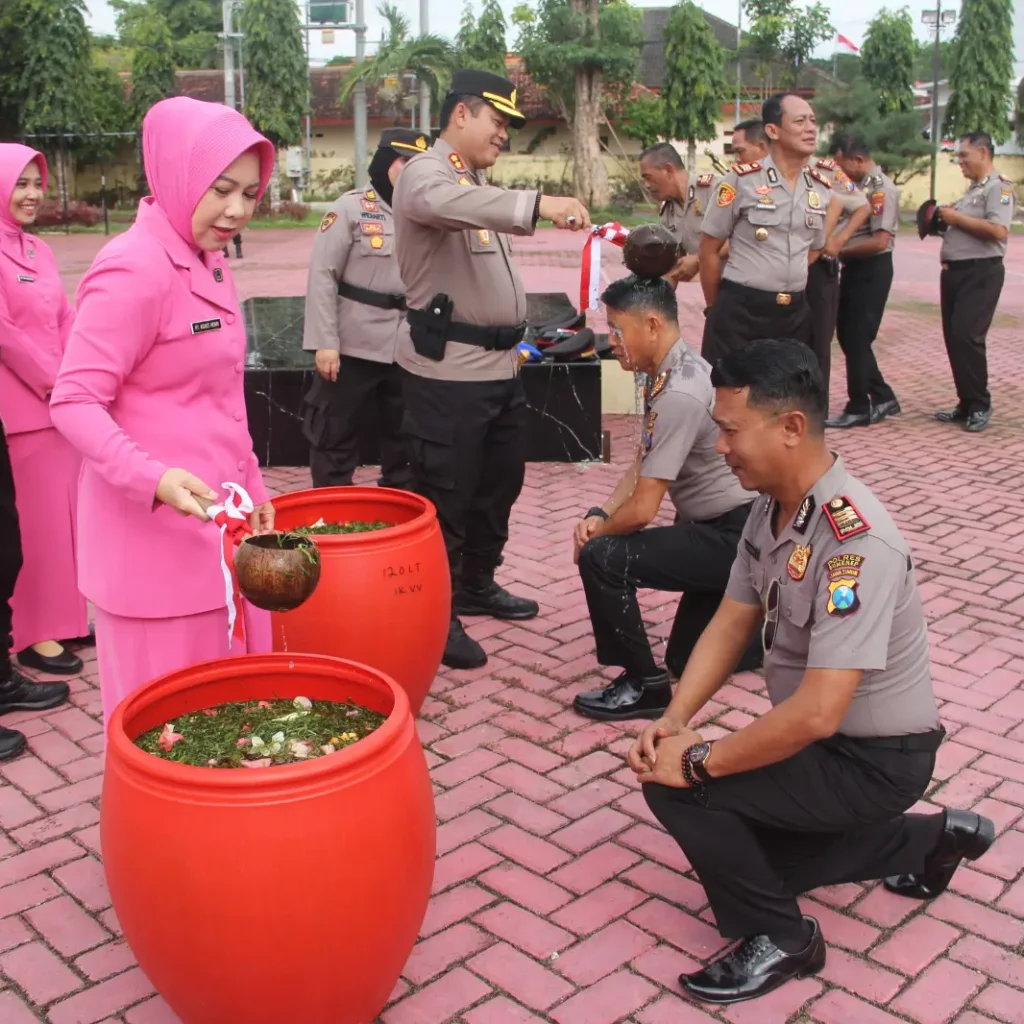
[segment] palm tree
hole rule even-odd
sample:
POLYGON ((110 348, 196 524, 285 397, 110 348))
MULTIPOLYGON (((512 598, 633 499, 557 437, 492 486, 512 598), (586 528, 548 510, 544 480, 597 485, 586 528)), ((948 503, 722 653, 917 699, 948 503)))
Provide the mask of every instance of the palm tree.
POLYGON ((376 8, 387 24, 386 33, 376 54, 369 60, 354 66, 346 75, 340 93, 342 105, 348 101, 357 81, 377 86, 377 95, 384 105, 390 109, 397 124, 411 113, 418 101, 414 81, 426 82, 431 90, 434 103, 438 102, 442 89, 446 87, 456 63, 456 53, 451 44, 440 36, 430 34, 411 38, 409 20, 395 5, 385 0, 376 8))

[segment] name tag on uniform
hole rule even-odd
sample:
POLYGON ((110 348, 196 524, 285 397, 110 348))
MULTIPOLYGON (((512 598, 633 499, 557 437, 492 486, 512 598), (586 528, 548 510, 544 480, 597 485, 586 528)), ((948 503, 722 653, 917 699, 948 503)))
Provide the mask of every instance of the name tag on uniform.
POLYGON ((191 333, 194 335, 221 329, 222 325, 221 319, 217 318, 208 320, 198 321, 191 323, 191 333))
POLYGON ((386 215, 381 213, 361 212, 360 216, 362 220, 386 222, 386 215))
POLYGON ((35 279, 32 275, 19 274, 17 277, 18 282, 23 283, 34 283, 35 279))

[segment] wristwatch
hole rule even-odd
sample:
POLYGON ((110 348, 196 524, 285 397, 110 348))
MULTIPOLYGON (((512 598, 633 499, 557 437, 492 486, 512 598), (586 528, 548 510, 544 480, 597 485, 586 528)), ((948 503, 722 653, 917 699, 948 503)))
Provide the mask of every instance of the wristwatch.
POLYGON ((607 520, 609 517, 607 513, 601 508, 595 506, 588 511, 583 518, 598 517, 603 520, 607 520))
POLYGON ((711 752, 711 743, 705 741, 691 746, 684 751, 682 757, 682 769, 684 778, 689 786, 698 788, 710 782, 711 778, 705 767, 705 763, 711 752))

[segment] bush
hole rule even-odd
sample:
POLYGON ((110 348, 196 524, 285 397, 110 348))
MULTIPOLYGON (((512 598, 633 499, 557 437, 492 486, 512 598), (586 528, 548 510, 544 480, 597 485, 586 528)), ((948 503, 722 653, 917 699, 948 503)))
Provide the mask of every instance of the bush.
POLYGON ((53 199, 47 199, 42 203, 35 222, 35 226, 40 228, 61 227, 69 225, 94 226, 102 217, 102 209, 80 201, 72 201, 68 203, 66 212, 59 200, 53 199))
POLYGON ((328 171, 319 171, 311 176, 311 180, 308 198, 320 201, 333 201, 346 192, 352 190, 355 186, 355 176, 354 167, 349 164, 341 164, 328 171))
POLYGON ((265 202, 261 203, 256 215, 257 219, 290 220, 297 222, 303 222, 310 213, 310 207, 306 204, 289 201, 282 201, 277 211, 271 211, 268 200, 265 196, 265 202))

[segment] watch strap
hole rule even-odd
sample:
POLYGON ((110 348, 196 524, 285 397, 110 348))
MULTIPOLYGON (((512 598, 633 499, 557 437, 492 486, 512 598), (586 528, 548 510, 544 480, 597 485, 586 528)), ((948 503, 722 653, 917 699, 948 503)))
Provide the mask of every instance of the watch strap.
POLYGON ((598 517, 606 521, 609 517, 608 514, 600 507, 595 506, 590 509, 583 518, 598 517))

